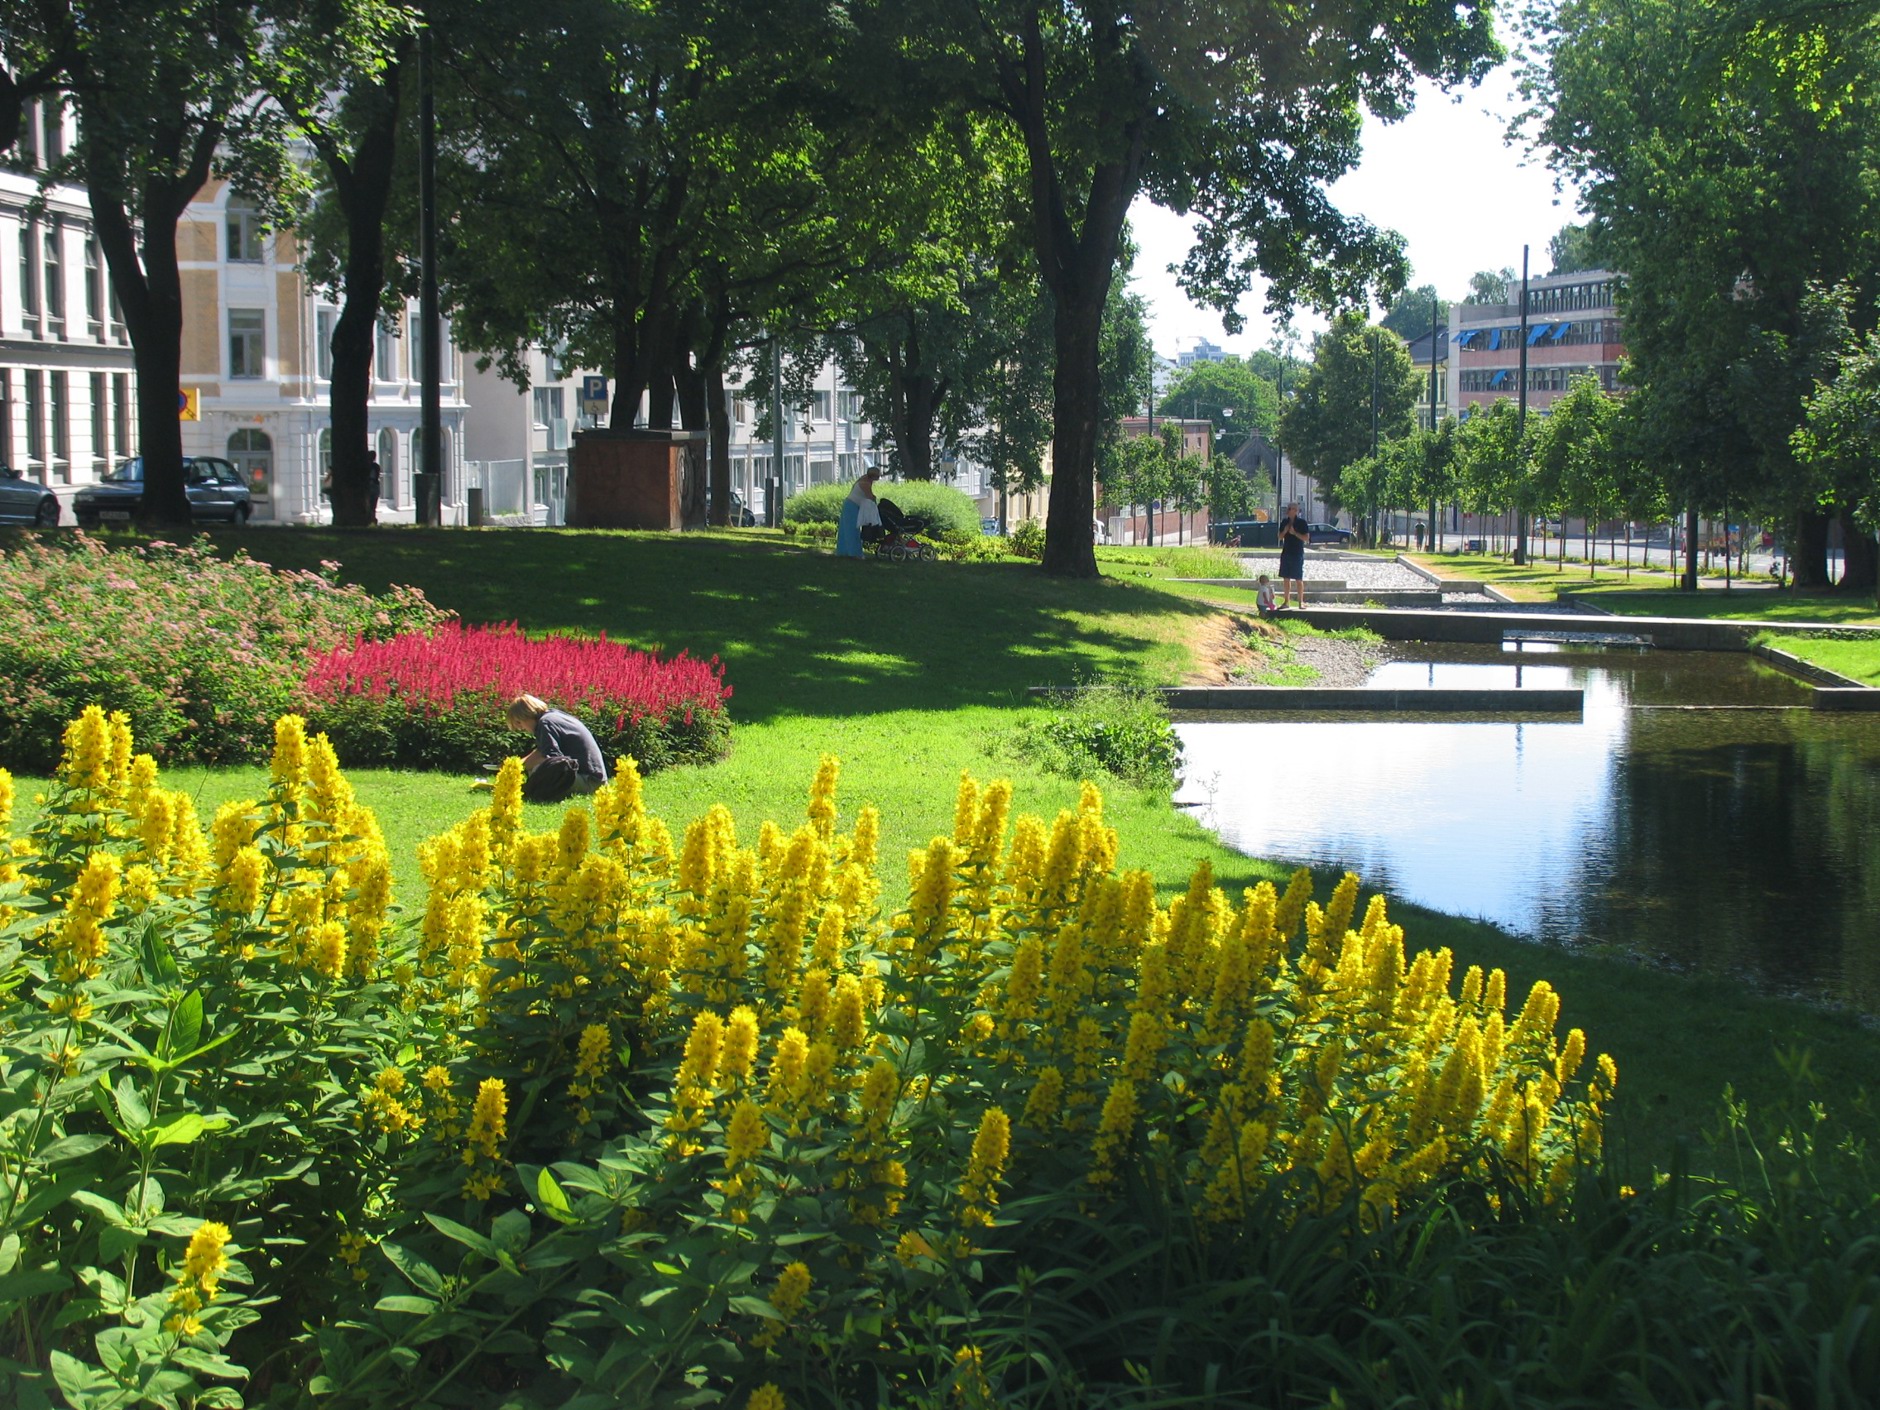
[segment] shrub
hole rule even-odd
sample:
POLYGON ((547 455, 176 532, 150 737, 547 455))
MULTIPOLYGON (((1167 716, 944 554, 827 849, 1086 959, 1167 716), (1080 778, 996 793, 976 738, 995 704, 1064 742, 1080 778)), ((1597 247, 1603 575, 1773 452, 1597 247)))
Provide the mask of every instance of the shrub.
POLYGON ((218 558, 204 545, 184 547, 161 542, 116 550, 78 532, 49 539, 26 538, 0 556, 0 598, 7 606, 7 630, 0 634, 0 764, 43 775, 56 760, 64 723, 90 702, 124 712, 143 747, 161 759, 223 762, 254 759, 267 751, 276 716, 299 703, 299 680, 307 655, 355 638, 375 639, 432 626, 448 616, 412 588, 396 588, 381 596, 335 582, 337 563, 320 573, 277 571, 240 553, 230 562, 218 558))
MULTIPOLYGON (((877 497, 890 499, 907 514, 925 519, 936 534, 980 535, 980 517, 976 501, 950 485, 917 481, 878 480, 875 487, 877 497)), ((785 524, 837 524, 851 486, 845 483, 814 485, 796 493, 784 505, 785 524)))
POLYGON ((317 657, 303 679, 313 724, 331 737, 342 761, 351 765, 463 768, 482 758, 502 758, 518 741, 503 719, 506 705, 521 693, 536 694, 585 721, 608 760, 632 757, 644 771, 720 758, 729 749, 728 688, 718 658, 702 662, 682 653, 668 661, 605 638, 527 637, 518 626, 468 627, 451 621, 423 634, 408 634, 384 641, 356 641, 317 657))
POLYGON ((1011 550, 1015 555, 1034 560, 1041 560, 1045 542, 1045 531, 1043 522, 1038 520, 1025 520, 1013 527, 1008 539, 1011 550))
POLYGON ((1051 773, 1082 780, 1106 773, 1143 788, 1173 789, 1182 746, 1159 694, 1150 688, 1104 683, 1064 693, 1019 726, 1017 738, 1018 751, 1051 773))

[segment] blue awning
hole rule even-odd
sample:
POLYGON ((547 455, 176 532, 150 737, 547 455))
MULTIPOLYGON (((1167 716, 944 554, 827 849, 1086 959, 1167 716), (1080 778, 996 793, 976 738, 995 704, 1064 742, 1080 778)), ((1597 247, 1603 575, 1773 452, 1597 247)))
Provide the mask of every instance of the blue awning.
POLYGON ((1498 387, 1503 385, 1506 381, 1509 374, 1505 368, 1494 373, 1489 382, 1490 387, 1498 387))
POLYGON ((1550 334, 1553 325, 1549 323, 1543 323, 1530 329, 1527 341, 1530 348, 1550 334))
POLYGON ((1489 346, 1491 350, 1498 350, 1501 346, 1501 342, 1502 330, 1498 328, 1490 331, 1490 339, 1489 346))

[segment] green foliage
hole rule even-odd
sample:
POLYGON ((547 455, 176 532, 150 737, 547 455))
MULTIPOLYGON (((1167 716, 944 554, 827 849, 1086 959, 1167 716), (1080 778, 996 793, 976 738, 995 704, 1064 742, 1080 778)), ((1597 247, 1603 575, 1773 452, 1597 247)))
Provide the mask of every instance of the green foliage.
POLYGON ((1035 519, 1027 519, 1010 528, 1009 541, 1012 552, 1021 557, 1036 560, 1042 557, 1045 544, 1045 534, 1043 522, 1035 519))
POLYGON ((1361 312, 1342 313, 1317 341, 1312 364, 1281 414, 1281 440, 1293 462, 1324 485, 1335 485, 1345 468, 1371 454, 1374 446, 1412 431, 1420 381, 1402 338, 1366 324, 1361 312))
POLYGON ((0 635, 0 677, 6 681, 4 709, 0 709, 0 764, 43 773, 56 757, 63 725, 88 703, 125 711, 141 744, 159 758, 218 762, 254 759, 267 750, 277 715, 299 708, 301 678, 310 657, 357 636, 378 640, 436 624, 446 616, 414 589, 396 588, 381 596, 337 583, 337 563, 323 564, 319 571, 276 571, 239 551, 232 560, 219 559, 202 540, 190 548, 160 543, 114 550, 82 533, 52 541, 24 537, 0 558, 0 594, 14 607, 10 627, 0 635))
POLYGON ((1157 691, 1130 685, 1092 684, 1049 701, 1021 723, 1014 740, 1018 752, 1046 771, 1077 780, 1110 775, 1143 789, 1172 790, 1181 755, 1181 745, 1157 691))
MULTIPOLYGON (((907 515, 926 519, 937 534, 980 535, 980 515, 975 500, 950 485, 931 482, 911 481, 890 482, 879 478, 874 486, 877 499, 889 499, 907 515)), ((842 506, 850 491, 849 483, 814 485, 796 493, 785 502, 783 518, 786 526, 838 525, 842 506)))
POLYGON ((1159 399, 1160 413, 1192 419, 1205 417, 1213 424, 1216 449, 1230 457, 1254 430, 1271 440, 1277 435, 1279 408, 1277 391, 1272 381, 1258 373, 1252 364, 1236 358, 1221 362, 1197 362, 1181 373, 1166 388, 1159 399))
POLYGON ((1391 301, 1379 322, 1380 326, 1394 332, 1408 343, 1428 335, 1434 327, 1444 329, 1448 327, 1449 301, 1439 297, 1435 286, 1427 284, 1412 288, 1408 288, 1391 301))

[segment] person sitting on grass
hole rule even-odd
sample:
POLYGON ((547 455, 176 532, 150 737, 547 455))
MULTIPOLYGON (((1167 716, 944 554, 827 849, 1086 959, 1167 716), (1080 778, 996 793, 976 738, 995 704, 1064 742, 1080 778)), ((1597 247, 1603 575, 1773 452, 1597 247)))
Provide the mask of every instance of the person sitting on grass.
POLYGON ((553 708, 535 695, 522 694, 508 705, 505 716, 509 728, 534 735, 535 747, 522 761, 527 777, 523 796, 531 801, 556 802, 572 794, 591 795, 608 779, 607 769, 598 743, 584 724, 569 713, 553 708))
POLYGON ((1264 572, 1257 576, 1257 607, 1262 618, 1274 615, 1277 610, 1276 597, 1270 576, 1264 572))

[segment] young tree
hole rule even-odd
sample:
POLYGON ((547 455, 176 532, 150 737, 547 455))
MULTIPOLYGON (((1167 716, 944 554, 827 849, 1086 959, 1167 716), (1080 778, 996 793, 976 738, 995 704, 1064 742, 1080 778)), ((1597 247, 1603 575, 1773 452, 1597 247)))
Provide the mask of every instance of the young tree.
POLYGON ((1403 341, 1394 334, 1367 325, 1361 312, 1351 311, 1338 316, 1315 346, 1313 360, 1280 414, 1280 437, 1295 465, 1326 487, 1338 486, 1345 468, 1373 454, 1382 443, 1413 430, 1420 380, 1403 341))
MULTIPOLYGON (((1621 511, 1625 498, 1613 444, 1613 430, 1620 408, 1619 401, 1603 390, 1594 376, 1575 377, 1567 394, 1553 404, 1548 415, 1532 428, 1529 463, 1530 502, 1535 509, 1562 515, 1576 511, 1587 519, 1590 534, 1594 524, 1621 511)), ((1561 555, 1565 554, 1565 536, 1562 532, 1561 555)))
POLYGON ((1231 456, 1255 430, 1270 440, 1277 432, 1279 398, 1272 382, 1258 373, 1250 363, 1235 358, 1222 362, 1198 362, 1181 372, 1158 398, 1161 409, 1170 414, 1209 420, 1214 428, 1214 443, 1220 452, 1231 456))
POLYGON ((1139 193, 1199 220, 1199 236, 1181 271, 1189 292, 1237 320, 1233 311, 1256 270, 1269 276, 1275 302, 1305 298, 1323 306, 1354 299, 1372 284, 1400 282, 1403 261, 1395 239, 1333 210, 1322 184, 1356 161, 1360 106, 1396 116, 1415 72, 1456 83, 1477 76, 1498 52, 1486 3, 1401 7, 1363 1, 1282 9, 1234 0, 1102 0, 951 0, 928 8, 879 5, 871 13, 898 35, 912 27, 901 52, 931 52, 930 81, 1011 126, 1027 154, 1028 199, 1021 217, 1055 308, 1054 472, 1043 563, 1048 573, 1095 576, 1092 530, 1093 478, 1101 435, 1100 331, 1127 209, 1139 193))

